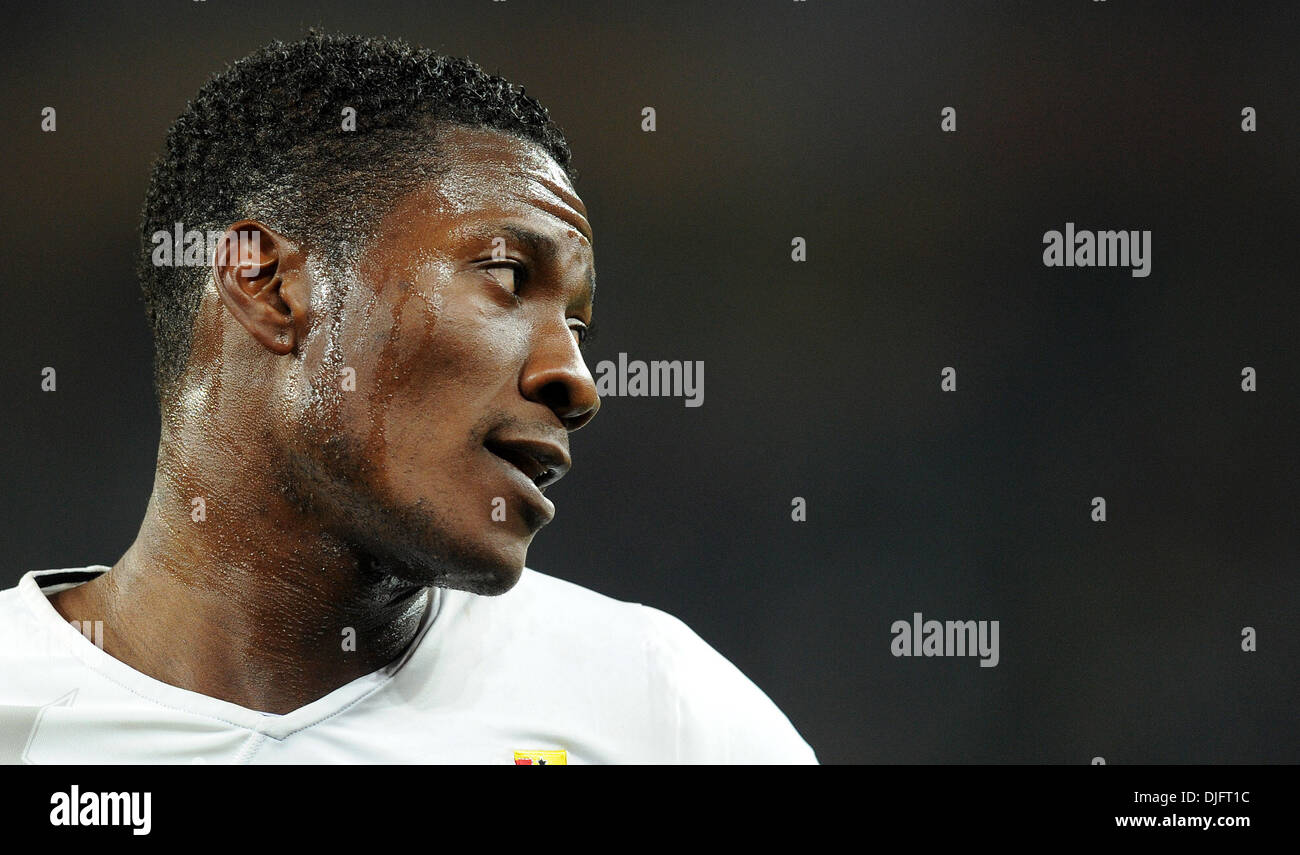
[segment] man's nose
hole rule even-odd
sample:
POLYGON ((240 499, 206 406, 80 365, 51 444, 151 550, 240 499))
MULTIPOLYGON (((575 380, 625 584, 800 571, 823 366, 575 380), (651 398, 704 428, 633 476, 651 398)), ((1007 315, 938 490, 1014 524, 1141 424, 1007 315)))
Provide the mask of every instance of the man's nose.
POLYGON ((523 397, 547 406, 558 416, 568 431, 575 431, 591 420, 601 406, 592 375, 588 369, 572 330, 564 323, 550 326, 535 337, 533 350, 523 369, 520 384, 523 397))

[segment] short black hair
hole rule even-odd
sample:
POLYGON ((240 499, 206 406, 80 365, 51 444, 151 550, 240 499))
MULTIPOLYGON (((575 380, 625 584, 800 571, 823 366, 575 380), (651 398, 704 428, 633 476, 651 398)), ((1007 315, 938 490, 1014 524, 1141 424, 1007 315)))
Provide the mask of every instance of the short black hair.
POLYGON ((174 389, 189 360, 193 327, 209 267, 155 264, 156 233, 172 234, 178 222, 186 232, 224 230, 240 219, 251 218, 316 247, 334 264, 356 256, 370 229, 393 203, 439 172, 435 131, 449 124, 494 129, 537 143, 575 181, 568 143, 543 106, 509 81, 487 73, 470 59, 453 58, 394 39, 330 34, 312 29, 304 39, 290 43, 275 41, 210 78, 168 130, 164 152, 155 160, 141 218, 139 274, 155 347, 154 382, 161 404, 174 389), (344 130, 345 108, 355 109, 355 130, 344 130))

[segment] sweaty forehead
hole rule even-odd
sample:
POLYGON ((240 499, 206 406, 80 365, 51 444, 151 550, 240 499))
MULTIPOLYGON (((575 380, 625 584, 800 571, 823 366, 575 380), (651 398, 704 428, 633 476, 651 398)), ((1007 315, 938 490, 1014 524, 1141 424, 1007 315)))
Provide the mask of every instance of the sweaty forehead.
POLYGON ((439 138, 443 170, 439 180, 422 189, 426 202, 434 203, 445 216, 505 208, 534 207, 561 219, 590 242, 592 238, 586 210, 564 171, 548 153, 532 142, 502 132, 453 126, 440 131, 439 138))
POLYGON ((557 246, 566 246, 574 259, 591 258, 592 236, 585 208, 564 171, 544 149, 529 141, 499 131, 453 126, 439 131, 439 173, 398 203, 381 222, 363 264, 363 270, 387 278, 401 271, 410 271, 438 258, 440 249, 452 236, 481 231, 495 224, 523 226, 549 235, 557 246))

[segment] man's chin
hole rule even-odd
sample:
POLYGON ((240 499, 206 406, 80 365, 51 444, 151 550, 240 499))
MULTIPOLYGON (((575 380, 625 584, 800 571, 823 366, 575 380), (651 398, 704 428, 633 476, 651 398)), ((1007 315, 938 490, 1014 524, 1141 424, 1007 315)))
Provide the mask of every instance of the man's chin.
POLYGON ((481 566, 470 568, 458 568, 459 572, 446 578, 445 582, 435 584, 439 586, 485 596, 498 596, 511 590, 519 581, 524 566, 522 562, 507 565, 481 566))
POLYGON ((374 571, 415 584, 460 590, 485 596, 498 596, 511 590, 520 580, 526 559, 527 543, 521 543, 514 548, 492 549, 469 549, 435 553, 412 549, 385 550, 387 557, 375 556, 371 566, 374 571))

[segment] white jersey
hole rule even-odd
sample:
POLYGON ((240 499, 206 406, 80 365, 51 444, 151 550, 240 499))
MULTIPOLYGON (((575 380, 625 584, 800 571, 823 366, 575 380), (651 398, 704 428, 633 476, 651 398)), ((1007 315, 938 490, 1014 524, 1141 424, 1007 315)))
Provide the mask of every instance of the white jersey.
POLYGON ((0 592, 0 763, 73 764, 126 763, 451 763, 474 764, 719 763, 816 763, 815 754, 769 697, 678 619, 656 609, 613 599, 526 568, 514 589, 496 598, 435 588, 414 642, 397 660, 283 716, 264 713, 161 682, 108 655, 95 642, 95 628, 70 625, 53 607, 46 595, 86 582, 109 569, 96 567, 28 572, 15 587, 0 592))

